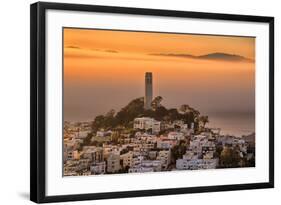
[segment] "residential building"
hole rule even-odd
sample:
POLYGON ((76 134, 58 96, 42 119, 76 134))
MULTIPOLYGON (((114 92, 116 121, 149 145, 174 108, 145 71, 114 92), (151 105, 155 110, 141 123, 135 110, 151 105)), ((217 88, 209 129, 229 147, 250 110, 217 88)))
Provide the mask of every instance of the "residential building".
POLYGON ((103 155, 103 149, 102 147, 90 146, 84 146, 83 149, 83 154, 82 154, 84 159, 88 159, 93 163, 95 163, 100 162, 104 160, 103 155))
POLYGON ((128 172, 131 173, 142 173, 149 172, 153 172, 153 168, 151 167, 143 167, 139 166, 137 167, 133 167, 129 168, 128 172))
POLYGON ((183 154, 183 159, 186 160, 194 160, 199 158, 197 153, 192 152, 194 151, 189 150, 188 149, 184 155, 183 154))
POLYGON ((147 131, 151 129, 152 133, 156 133, 160 132, 161 128, 161 122, 156 120, 152 118, 146 117, 143 117, 139 118, 135 118, 134 121, 134 129, 138 129, 145 130, 147 131))
POLYGON ((110 173, 114 173, 118 172, 121 168, 120 163, 120 155, 118 154, 110 154, 108 158, 107 159, 107 172, 110 173))
POLYGON ((169 149, 176 145, 177 143, 177 141, 175 140, 158 140, 157 143, 157 148, 162 149, 169 149))
POLYGON ((184 134, 180 132, 169 132, 168 135, 168 139, 177 140, 184 140, 184 134))
POLYGON ((171 153, 170 149, 168 150, 162 150, 158 152, 158 155, 156 159, 161 161, 162 169, 167 169, 171 162, 171 153))
POLYGON ((131 167, 133 164, 133 153, 134 152, 130 151, 124 154, 120 155, 121 164, 123 167, 124 168, 128 166, 129 167, 131 167))
POLYGON ((91 165, 90 168, 91 174, 96 175, 100 174, 104 174, 106 170, 106 164, 104 160, 103 162, 99 162, 91 165))
POLYGON ((184 159, 179 159, 177 160, 176 161, 176 168, 179 170, 190 170, 207 169, 215 169, 217 167, 218 163, 218 159, 194 159, 190 160, 184 159))

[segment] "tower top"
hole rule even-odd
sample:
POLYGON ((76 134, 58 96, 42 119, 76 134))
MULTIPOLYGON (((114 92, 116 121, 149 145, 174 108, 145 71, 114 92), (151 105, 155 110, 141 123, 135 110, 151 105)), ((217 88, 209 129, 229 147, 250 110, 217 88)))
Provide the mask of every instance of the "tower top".
POLYGON ((145 75, 147 77, 152 77, 152 72, 146 72, 145 75))

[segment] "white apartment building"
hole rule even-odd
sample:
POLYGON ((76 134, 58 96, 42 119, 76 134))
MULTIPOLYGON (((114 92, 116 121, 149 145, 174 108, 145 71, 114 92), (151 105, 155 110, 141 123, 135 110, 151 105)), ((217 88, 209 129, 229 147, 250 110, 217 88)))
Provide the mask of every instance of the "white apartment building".
POLYGON ((141 163, 141 167, 150 168, 152 168, 154 172, 157 172, 162 170, 162 162, 159 160, 143 160, 141 163))
POLYGON ((137 166, 141 164, 144 158, 143 156, 138 155, 133 157, 133 162, 132 166, 137 166))
POLYGON ((162 149, 169 149, 176 145, 176 141, 174 140, 158 140, 157 143, 157 148, 162 149))
POLYGON ((207 169, 215 169, 218 163, 218 159, 195 159, 191 160, 183 159, 180 159, 176 160, 176 168, 179 170, 190 170, 207 169))
POLYGON ((131 173, 137 173, 150 172, 154 172, 161 171, 161 161, 159 160, 142 160, 141 164, 134 166, 129 168, 128 172, 131 173))
POLYGON ((192 151, 197 153, 202 154, 202 147, 208 143, 208 140, 206 136, 200 135, 196 135, 190 142, 190 148, 192 151))
POLYGON ((140 173, 149 172, 153 172, 153 168, 151 167, 144 167, 138 166, 140 167, 133 167, 129 168, 128 172, 131 173, 140 173))
POLYGON ((189 147, 193 152, 200 153, 201 155, 202 151, 202 142, 199 140, 194 140, 190 141, 190 146, 189 147))
POLYGON ((156 159, 161 161, 161 164, 163 169, 167 169, 171 162, 171 151, 169 150, 162 150, 158 152, 158 155, 156 159))
POLYGON ((123 163, 123 167, 129 166, 130 168, 133 164, 133 152, 131 151, 129 152, 128 152, 124 154, 120 155, 120 161, 121 159, 123 163))
POLYGON ((180 132, 169 132, 168 135, 168 139, 177 140, 184 140, 184 134, 180 132))
POLYGON ((103 144, 103 153, 104 159, 107 159, 110 154, 119 154, 120 152, 120 148, 118 146, 114 145, 109 145, 103 144))
POLYGON ((90 166, 91 175, 92 174, 96 175, 99 174, 104 174, 106 170, 106 165, 105 161, 97 163, 96 163, 90 166))
POLYGON ((88 159, 94 163, 100 162, 103 161, 103 148, 99 147, 91 146, 84 146, 83 149, 83 157, 84 159, 88 159))
POLYGON ((152 133, 156 133, 160 132, 161 128, 160 125, 161 127, 161 122, 156 120, 152 118, 147 117, 143 117, 141 118, 135 118, 134 121, 134 129, 140 129, 147 130, 152 129, 152 133))

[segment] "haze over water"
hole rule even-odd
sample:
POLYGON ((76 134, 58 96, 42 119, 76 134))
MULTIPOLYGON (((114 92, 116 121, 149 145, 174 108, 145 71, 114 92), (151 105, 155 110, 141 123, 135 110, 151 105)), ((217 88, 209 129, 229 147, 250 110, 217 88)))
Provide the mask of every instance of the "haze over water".
POLYGON ((163 97, 163 105, 168 108, 177 108, 183 104, 188 104, 198 110, 203 114, 209 116, 210 126, 222 128, 222 133, 238 135, 252 133, 255 129, 255 65, 254 61, 255 39, 247 37, 234 37, 199 35, 188 35, 153 33, 130 32, 76 29, 64 29, 64 119, 71 121, 84 121, 93 120, 98 114, 104 114, 111 109, 118 111, 133 99, 144 96, 144 72, 153 72, 153 89, 154 97, 159 95, 163 97), (209 55, 215 53, 220 55, 209 55))

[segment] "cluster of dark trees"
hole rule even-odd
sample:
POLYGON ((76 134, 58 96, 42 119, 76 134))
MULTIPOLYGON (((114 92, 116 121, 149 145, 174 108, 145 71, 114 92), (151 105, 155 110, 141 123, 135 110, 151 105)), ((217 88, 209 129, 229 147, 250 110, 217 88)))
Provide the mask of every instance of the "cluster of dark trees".
POLYGON ((239 147, 225 146, 226 147, 218 146, 217 146, 216 150, 215 157, 219 158, 219 164, 217 168, 228 168, 247 167, 255 167, 255 157, 254 150, 248 150, 248 152, 252 152, 253 153, 253 157, 252 158, 248 160, 246 156, 241 157, 239 154, 239 147))
POLYGON ((190 127, 193 122, 194 124, 194 129, 198 128, 199 121, 201 120, 204 124, 208 122, 208 116, 200 116, 200 112, 193 108, 188 105, 183 105, 178 109, 173 108, 169 109, 160 104, 163 99, 161 96, 157 96, 151 103, 152 109, 148 110, 144 109, 144 98, 142 97, 132 100, 129 104, 124 107, 117 113, 113 110, 110 111, 104 115, 100 115, 95 118, 92 124, 93 131, 97 131, 97 130, 102 128, 106 130, 111 129, 115 130, 125 128, 133 128, 133 120, 138 117, 151 117, 157 120, 161 121, 165 121, 170 122, 168 121, 183 120, 190 127))
POLYGON ((180 141, 180 142, 171 149, 172 162, 175 163, 176 163, 176 160, 182 158, 185 153, 186 153, 187 147, 187 142, 183 140, 180 141))

